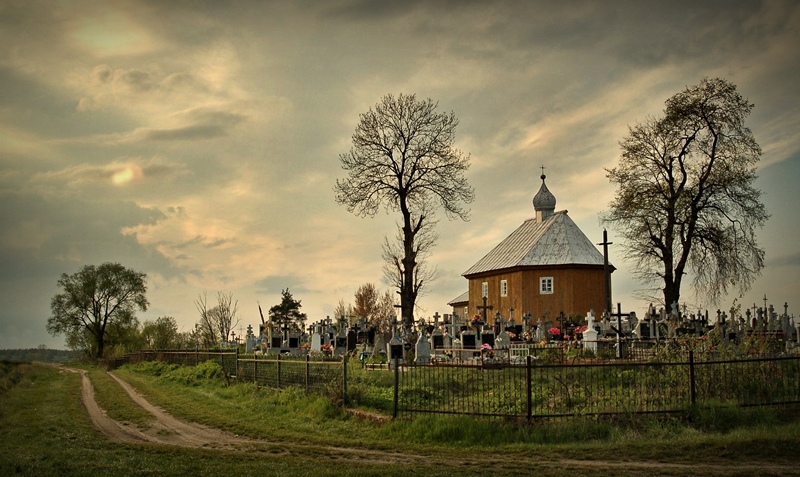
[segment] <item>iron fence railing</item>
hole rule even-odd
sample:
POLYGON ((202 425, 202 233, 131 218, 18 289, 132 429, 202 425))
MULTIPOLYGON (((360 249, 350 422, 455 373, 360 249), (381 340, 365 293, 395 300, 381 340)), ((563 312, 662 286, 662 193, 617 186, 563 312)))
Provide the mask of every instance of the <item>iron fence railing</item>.
MULTIPOLYGON (((393 373, 392 402, 390 408, 394 417, 410 418, 420 414, 460 414, 533 420, 538 419, 596 415, 670 413, 686 412, 693 407, 717 404, 737 406, 800 406, 800 356, 762 357, 739 359, 722 359, 718 353, 680 350, 669 355, 669 359, 653 359, 654 350, 639 346, 636 353, 626 353, 627 359, 608 358, 609 350, 584 355, 558 346, 515 348, 506 354, 489 357, 479 352, 450 355, 447 360, 434 359, 427 365, 404 364, 398 360, 388 367, 374 370, 362 362, 363 373, 393 373)), ((230 351, 165 351, 144 350, 102 363, 110 370, 123 364, 154 360, 190 366, 211 360, 220 364, 231 382, 252 382, 259 386, 279 388, 296 386, 310 393, 324 394, 340 402, 348 403, 348 359, 302 356, 246 356, 230 351)), ((363 393, 365 378, 362 374, 358 379, 359 392, 363 393)))
POLYGON ((434 413, 533 419, 593 415, 685 412, 697 405, 720 404, 738 406, 800 405, 800 357, 765 358, 736 360, 696 360, 693 352, 689 351, 686 360, 668 362, 624 360, 606 361, 582 359, 549 363, 526 355, 524 362, 486 360, 471 364, 398 365, 394 368, 396 387, 393 413, 395 417, 411 417, 416 414, 434 413))

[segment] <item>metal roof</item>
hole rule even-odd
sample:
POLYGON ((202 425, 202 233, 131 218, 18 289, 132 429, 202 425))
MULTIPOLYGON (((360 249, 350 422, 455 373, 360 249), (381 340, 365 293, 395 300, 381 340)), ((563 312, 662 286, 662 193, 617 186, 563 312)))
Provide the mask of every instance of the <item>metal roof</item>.
POLYGON ((454 299, 448 302, 447 304, 451 306, 455 304, 461 303, 468 302, 469 291, 466 291, 454 299))
POLYGON ((604 265, 604 257, 567 214, 567 211, 558 211, 539 223, 535 217, 527 220, 517 229, 474 265, 461 275, 467 276, 485 272, 524 266, 561 265, 579 264, 584 265, 604 265))

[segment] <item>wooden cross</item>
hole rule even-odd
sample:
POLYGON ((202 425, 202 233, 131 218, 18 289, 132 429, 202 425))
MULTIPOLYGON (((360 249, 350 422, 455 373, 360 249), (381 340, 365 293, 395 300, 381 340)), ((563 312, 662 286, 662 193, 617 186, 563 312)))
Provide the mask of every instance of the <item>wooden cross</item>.
POLYGON ((619 302, 617 305, 617 313, 613 313, 609 316, 617 318, 617 325, 618 329, 615 329, 612 325, 612 329, 616 332, 619 337, 623 336, 621 321, 621 317, 628 317, 630 314, 625 314, 621 312, 621 305, 619 302))
POLYGON ((603 242, 598 244, 603 246, 604 266, 605 289, 606 301, 606 313, 611 317, 611 302, 612 304, 611 296, 610 273, 610 269, 608 257, 608 246, 614 244, 608 241, 607 231, 604 228, 603 233, 603 242))
POLYGON ((621 305, 619 302, 617 305, 617 313, 611 314, 610 317, 617 317, 617 328, 611 327, 617 334, 617 340, 618 344, 617 349, 617 358, 622 358, 622 351, 621 340, 623 336, 621 321, 621 319, 623 316, 627 317, 631 315, 627 314, 623 314, 621 311, 621 305))
POLYGON ((487 306, 487 298, 488 297, 484 296, 482 298, 483 302, 483 306, 479 305, 475 308, 482 310, 483 320, 484 323, 487 323, 487 310, 492 310, 494 306, 490 305, 487 306))

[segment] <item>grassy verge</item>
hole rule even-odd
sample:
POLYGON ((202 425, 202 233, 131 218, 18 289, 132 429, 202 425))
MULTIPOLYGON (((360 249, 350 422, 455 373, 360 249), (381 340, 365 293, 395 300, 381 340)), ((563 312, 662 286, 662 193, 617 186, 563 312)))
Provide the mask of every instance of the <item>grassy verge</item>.
MULTIPOLYGON (((117 374, 130 382, 152 402, 175 415, 243 435, 271 440, 275 445, 247 452, 191 449, 146 444, 124 445, 108 442, 94 430, 80 402, 80 375, 42 366, 13 367, 9 372, 0 366, 0 382, 12 382, 0 396, 0 475, 221 475, 371 475, 392 476, 413 473, 425 475, 532 475, 555 476, 595 474, 623 475, 800 475, 795 463, 800 459, 800 427, 796 422, 781 424, 771 412, 756 418, 731 409, 704 416, 699 409, 693 426, 679 420, 662 422, 632 418, 630 422, 571 421, 545 426, 520 426, 491 421, 475 421, 461 417, 432 417, 379 424, 350 416, 319 398, 307 397, 298 392, 257 389, 251 385, 223 386, 222 381, 181 371, 145 372, 121 369, 117 374), (344 458, 338 447, 363 449, 363 458, 358 459, 358 451, 344 458), (740 422, 736 425, 718 426, 722 422, 740 422), (12 372, 16 377, 3 381, 12 372)), ((119 385, 94 369, 91 374, 101 406, 130 422, 146 423, 126 396, 119 395, 119 385)))

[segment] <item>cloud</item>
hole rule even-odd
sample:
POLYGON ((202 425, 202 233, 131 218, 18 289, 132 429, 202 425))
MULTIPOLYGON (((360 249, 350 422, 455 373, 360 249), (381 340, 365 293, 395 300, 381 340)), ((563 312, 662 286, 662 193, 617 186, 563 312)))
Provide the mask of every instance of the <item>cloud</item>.
MULTIPOLYGON (((531 199, 538 189, 541 164, 559 204, 590 234, 612 191, 602 169, 614 165, 628 125, 661 112, 665 99, 706 75, 730 78, 756 106, 750 124, 764 151, 764 186, 775 221, 796 230, 791 202, 790 170, 782 166, 799 152, 800 97, 796 92, 800 7, 795 2, 617 3, 536 1, 480 2, 374 2, 347 0, 321 3, 249 2, 236 4, 127 1, 123 4, 91 1, 74 4, 11 2, 0 17, 0 88, 0 220, 1 284, 7 288, 0 300, 20 322, 45 317, 57 274, 112 259, 148 273, 153 307, 145 317, 171 314, 185 327, 196 319, 192 303, 199 291, 230 290, 244 303, 278 301, 281 288, 289 287, 315 320, 329 313, 341 297, 349 301, 359 284, 381 282, 380 245, 385 235, 394 235, 397 216, 380 214, 371 220, 355 217, 333 201, 333 180, 343 176, 337 157, 348 150, 357 119, 385 94, 411 93, 439 102, 439 108, 460 118, 455 145, 473 158, 468 179, 477 192, 470 223, 439 221, 439 243, 429 260, 441 274, 421 303, 427 311, 439 311, 466 286, 460 274, 533 213, 531 199)), ((798 268, 790 243, 780 232, 765 233, 770 265, 790 277, 798 268)), ((631 281, 620 275, 615 296, 625 301, 631 281)))

